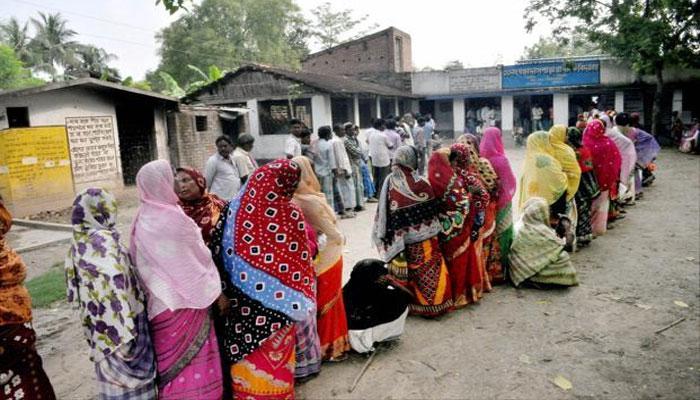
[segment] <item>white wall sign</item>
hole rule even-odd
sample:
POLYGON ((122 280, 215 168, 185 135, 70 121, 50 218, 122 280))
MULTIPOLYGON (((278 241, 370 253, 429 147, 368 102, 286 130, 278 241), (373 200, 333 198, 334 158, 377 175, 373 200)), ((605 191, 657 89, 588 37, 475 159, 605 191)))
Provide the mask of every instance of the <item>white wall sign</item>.
POLYGON ((66 127, 68 135, 73 175, 75 184, 80 184, 112 178, 118 172, 113 120, 112 116, 89 116, 84 117, 66 117, 66 127))

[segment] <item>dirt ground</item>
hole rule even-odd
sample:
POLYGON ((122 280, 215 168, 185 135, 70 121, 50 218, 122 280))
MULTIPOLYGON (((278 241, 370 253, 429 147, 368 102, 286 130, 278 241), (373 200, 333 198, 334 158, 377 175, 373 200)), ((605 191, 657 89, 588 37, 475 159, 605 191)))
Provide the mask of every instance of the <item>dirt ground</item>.
MULTIPOLYGON (((410 317, 401 340, 389 348, 381 348, 366 373, 352 393, 348 391, 367 358, 355 354, 343 363, 325 364, 319 377, 298 387, 297 396, 303 399, 541 399, 700 399, 699 253, 700 233, 700 158, 665 149, 658 162, 657 180, 645 195, 609 233, 573 256, 581 284, 576 288, 558 291, 516 290, 510 287, 497 287, 478 304, 435 320, 410 317), (571 383, 572 389, 565 390, 552 383, 559 376, 571 383), (654 332, 681 318, 685 321, 659 334, 654 332)), ((94 375, 76 313, 60 303, 57 308, 35 310, 35 326, 40 336, 38 342, 46 369, 60 399, 90 399, 95 397, 94 375)), ((342 227, 348 238, 345 267, 346 277, 357 260, 376 255, 369 238, 373 213, 372 208, 353 220, 342 220, 342 227)), ((63 258, 64 248, 26 254, 33 276, 63 258)), ((127 203, 120 215, 120 229, 127 232, 136 204, 133 190, 119 196, 127 203)), ((520 168, 523 150, 508 150, 513 166, 520 168)))

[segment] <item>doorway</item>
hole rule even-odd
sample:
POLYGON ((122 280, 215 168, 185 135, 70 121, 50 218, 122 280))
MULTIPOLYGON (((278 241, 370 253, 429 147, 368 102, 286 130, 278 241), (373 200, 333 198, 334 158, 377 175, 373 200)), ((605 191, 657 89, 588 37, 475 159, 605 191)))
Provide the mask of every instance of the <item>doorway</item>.
POLYGON ((154 118, 153 107, 145 104, 116 105, 116 113, 118 129, 121 164, 124 184, 130 185, 135 183, 136 174, 143 165, 156 158, 155 150, 154 123, 154 118))

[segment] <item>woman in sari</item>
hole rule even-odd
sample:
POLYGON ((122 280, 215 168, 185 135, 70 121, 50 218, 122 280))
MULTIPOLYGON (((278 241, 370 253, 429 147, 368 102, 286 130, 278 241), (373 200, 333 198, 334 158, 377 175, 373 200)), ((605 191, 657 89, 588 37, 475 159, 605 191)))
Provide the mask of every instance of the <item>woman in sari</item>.
POLYGON ((499 128, 495 127, 485 129, 480 145, 480 155, 489 160, 498 177, 498 191, 495 198, 490 200, 496 204, 496 214, 494 238, 498 243, 497 247, 493 245, 488 265, 495 265, 498 252, 500 252, 500 261, 504 277, 508 276, 507 270, 508 266, 508 255, 513 238, 512 199, 516 190, 517 182, 508 159, 505 154, 502 138, 502 134, 499 128))
MULTIPOLYGON (((480 252, 475 245, 478 239, 478 232, 483 224, 485 209, 488 202, 488 194, 475 175, 470 174, 463 178, 453 165, 458 157, 458 153, 447 148, 434 152, 428 163, 428 176, 438 201, 439 218, 442 226, 440 238, 441 247, 447 263, 452 283, 453 300, 457 308, 476 302, 482 297, 484 290, 490 290, 487 273, 478 257, 480 252)), ((460 145, 464 155, 468 153, 465 145, 460 145)))
POLYGON ((568 142, 573 148, 577 158, 581 172, 581 177, 575 197, 578 220, 576 226, 577 245, 584 246, 589 244, 593 238, 591 222, 591 210, 593 200, 600 195, 600 189, 595 175, 593 169, 593 159, 590 151, 582 142, 582 132, 577 128, 568 128, 567 135, 568 142))
POLYGON ((5 207, 2 197, 0 197, 0 398, 16 400, 21 398, 30 399, 43 399, 52 400, 56 399, 52 386, 42 366, 41 358, 36 350, 36 334, 32 326, 31 299, 28 291, 24 285, 27 271, 26 266, 21 258, 9 245, 6 241, 6 236, 12 225, 12 218, 9 212, 5 207))
POLYGON ((145 297, 141 290, 126 250, 119 241, 119 234, 116 230, 116 201, 112 195, 102 189, 92 188, 81 191, 74 201, 72 217, 73 237, 65 264, 68 301, 76 303, 80 310, 85 336, 90 347, 90 358, 94 365, 101 399, 156 399, 156 367, 146 311, 145 297))
POLYGON ((346 352, 350 350, 346 315, 342 297, 343 251, 345 240, 338 227, 336 218, 332 209, 328 206, 312 167, 310 160, 305 157, 299 157, 292 159, 301 167, 301 178, 292 200, 303 212, 307 222, 319 235, 325 235, 325 245, 320 250, 314 265, 317 278, 317 322, 322 358, 326 360, 339 360, 344 358, 346 352))
POLYGON ((620 185, 615 204, 611 209, 610 217, 614 220, 619 217, 619 204, 633 202, 635 197, 635 189, 632 175, 636 165, 637 157, 634 143, 621 132, 618 127, 614 127, 609 116, 603 114, 600 119, 606 124, 606 136, 610 138, 615 143, 620 153, 621 161, 619 181, 620 185))
POLYGON ((453 307, 451 279, 437 239, 442 227, 438 218, 438 203, 429 182, 417 174, 419 152, 412 146, 402 146, 396 151, 391 173, 386 179, 381 191, 372 234, 372 239, 383 261, 390 264, 389 272, 415 295, 409 311, 413 314, 429 317, 439 316, 449 311, 453 307))
POLYGON ((209 308, 219 297, 221 290, 219 275, 197 225, 178 207, 178 198, 173 189, 174 181, 173 171, 168 161, 158 160, 147 163, 137 172, 136 181, 141 203, 132 226, 130 255, 147 296, 147 308, 158 370, 159 399, 179 398, 218 399, 222 397, 222 378, 218 344, 213 324, 209 315, 209 308))
POLYGON ((605 135, 605 127, 602 121, 593 118, 588 124, 583 135, 583 145, 590 150, 593 160, 593 170, 599 186, 601 194, 592 201, 591 208, 591 224, 594 237, 606 234, 609 209, 611 199, 617 197, 617 184, 620 176, 621 160, 620 152, 614 142, 605 135))
POLYGON ((578 219, 577 206, 575 202, 575 196, 578 189, 581 177, 581 169, 579 165, 574 151, 567 143, 567 129, 565 125, 558 124, 549 129, 549 136, 552 153, 550 153, 560 164, 567 178, 566 201, 566 215, 570 222, 569 227, 571 231, 569 236, 573 238, 572 248, 575 248, 576 238, 576 228, 578 219))
POLYGON ((620 113, 616 117, 617 128, 628 138, 634 143, 637 159, 635 166, 634 179, 634 189, 636 198, 641 197, 643 190, 643 176, 651 176, 653 181, 653 173, 649 170, 653 169, 653 163, 660 150, 660 146, 654 137, 650 134, 636 127, 631 126, 631 117, 626 113, 620 113))
POLYGON ((295 324, 316 313, 315 298, 315 277, 303 213, 291 200, 300 180, 301 170, 294 161, 280 159, 261 167, 250 177, 245 186, 223 212, 214 235, 212 245, 215 260, 226 273, 227 283, 224 292, 231 301, 225 337, 225 356, 232 365, 230 372, 234 399, 290 399, 294 397, 295 353, 295 324))
POLYGON ((472 134, 465 134, 463 143, 457 143, 451 148, 457 153, 456 164, 456 170, 466 183, 470 173, 476 176, 483 187, 487 190, 489 199, 485 201, 486 207, 484 214, 483 224, 479 230, 479 236, 472 244, 473 248, 482 250, 477 251, 476 258, 483 266, 489 277, 489 284, 485 286, 485 290, 490 291, 491 287, 491 282, 502 283, 505 279, 503 267, 500 261, 500 245, 495 238, 498 188, 499 184, 497 175, 489 160, 479 155, 480 140, 472 134), (466 146, 466 151, 460 151, 460 146, 466 146))
POLYGON ((537 197, 531 197, 523 205, 522 226, 518 231, 512 245, 510 255, 510 274, 511 280, 516 287, 526 283, 537 288, 543 288, 555 286, 574 286, 578 284, 576 272, 571 262, 569 255, 564 249, 564 240, 558 237, 555 231, 551 228, 549 220, 549 204, 545 199, 537 197))
POLYGON ((180 167, 176 169, 175 184, 175 190, 179 199, 179 203, 184 213, 194 221, 200 229, 202 238, 207 246, 211 245, 212 236, 223 209, 227 203, 215 194, 208 192, 206 178, 198 171, 189 167, 180 167))
POLYGON ((538 131, 529 135, 527 141, 527 148, 519 190, 519 205, 521 210, 527 200, 532 197, 543 198, 548 204, 550 208, 549 216, 551 225, 557 227, 557 233, 562 237, 567 236, 567 244, 572 246, 574 233, 570 226, 570 222, 566 214, 568 179, 559 162, 552 156, 554 152, 550 143, 550 135, 544 131, 538 131))

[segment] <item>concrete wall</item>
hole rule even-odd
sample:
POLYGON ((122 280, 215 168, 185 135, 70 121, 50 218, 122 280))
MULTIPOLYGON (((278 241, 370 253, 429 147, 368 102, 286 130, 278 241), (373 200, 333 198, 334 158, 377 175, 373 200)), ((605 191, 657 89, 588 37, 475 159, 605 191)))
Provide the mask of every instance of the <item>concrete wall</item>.
MULTIPOLYGON (((0 110, 5 114, 5 107, 28 107, 30 126, 34 127, 39 126, 59 125, 66 126, 66 118, 71 117, 107 116, 112 117, 114 132, 115 149, 117 157, 117 168, 110 177, 99 181, 90 182, 88 186, 100 186, 106 188, 118 188, 123 186, 121 161, 119 155, 119 144, 118 125, 114 103, 105 95, 86 88, 72 88, 52 91, 14 98, 14 97, 0 98, 0 110)), ((0 129, 8 129, 8 122, 6 118, 0 121, 0 129)), ((76 185, 75 191, 82 190, 84 185, 76 185)))
POLYGON ((436 71, 414 72, 411 75, 411 81, 413 94, 428 96, 437 96, 455 94, 478 93, 501 90, 501 71, 499 67, 487 67, 485 68, 474 68, 446 71, 436 71))

